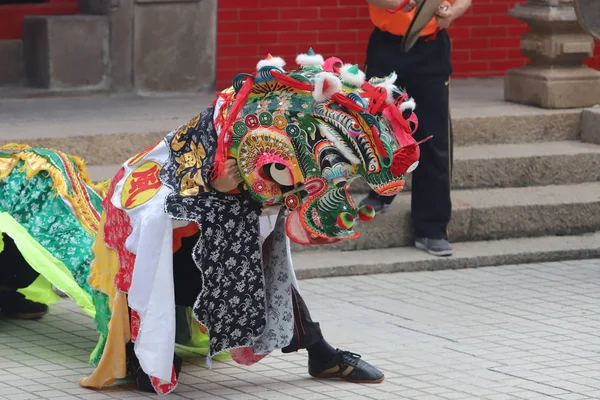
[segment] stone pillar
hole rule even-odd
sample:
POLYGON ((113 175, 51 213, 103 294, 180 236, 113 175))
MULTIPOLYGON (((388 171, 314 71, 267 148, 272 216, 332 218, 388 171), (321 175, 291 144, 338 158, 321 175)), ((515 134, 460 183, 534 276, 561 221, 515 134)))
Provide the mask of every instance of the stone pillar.
POLYGON ((583 65, 584 61, 593 55, 594 45, 592 37, 585 32, 578 21, 572 0, 528 0, 526 4, 518 5, 509 11, 510 15, 527 23, 532 29, 523 35, 521 42, 521 50, 530 60, 530 64, 524 67, 508 71, 505 77, 505 100, 513 102, 528 104, 546 108, 570 108, 591 106, 600 103, 600 73, 583 65))
POLYGON ((213 90, 215 80, 217 0, 135 0, 133 27, 133 81, 135 89, 142 92, 195 92, 208 89, 213 90))

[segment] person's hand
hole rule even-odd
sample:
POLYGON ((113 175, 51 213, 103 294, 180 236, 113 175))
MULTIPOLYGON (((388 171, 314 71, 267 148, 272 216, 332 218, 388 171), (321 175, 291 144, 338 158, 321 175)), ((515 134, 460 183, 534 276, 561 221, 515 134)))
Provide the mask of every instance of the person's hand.
POLYGON ((242 177, 241 176, 235 159, 228 159, 225 164, 225 167, 222 175, 218 177, 213 181, 211 182, 211 186, 216 190, 223 193, 228 193, 232 191, 237 188, 242 181, 242 177))
POLYGON ((436 14, 436 18, 438 26, 444 29, 449 27, 455 18, 454 11, 451 4, 447 1, 443 1, 440 5, 436 14))

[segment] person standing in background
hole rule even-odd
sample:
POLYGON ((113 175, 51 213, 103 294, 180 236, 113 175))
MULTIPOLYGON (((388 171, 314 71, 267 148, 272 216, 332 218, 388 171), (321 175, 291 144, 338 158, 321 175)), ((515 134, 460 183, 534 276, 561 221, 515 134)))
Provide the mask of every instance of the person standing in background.
MULTIPOLYGON (((453 254, 453 248, 448 240, 447 228, 451 215, 450 187, 452 170, 452 130, 449 111, 449 82, 452 71, 450 38, 446 30, 455 19, 463 15, 470 8, 471 0, 455 0, 441 1, 437 14, 421 32, 421 37, 407 53, 402 51, 400 44, 415 14, 416 0, 368 0, 371 19, 375 27, 369 39, 365 68, 367 79, 376 76, 386 76, 395 72, 397 76, 396 85, 404 88, 417 104, 415 112, 419 120, 419 126, 413 137, 419 141, 431 135, 432 139, 420 145, 420 163, 412 174, 411 214, 415 236, 415 246, 437 256, 449 256, 453 254)), ((395 196, 379 196, 372 190, 360 205, 370 205, 377 211, 385 212, 395 196)))

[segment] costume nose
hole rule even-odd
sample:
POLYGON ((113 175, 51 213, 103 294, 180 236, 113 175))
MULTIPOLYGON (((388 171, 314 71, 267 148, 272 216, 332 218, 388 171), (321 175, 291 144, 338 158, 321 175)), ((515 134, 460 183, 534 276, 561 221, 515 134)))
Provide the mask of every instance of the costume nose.
POLYGON ((419 147, 416 143, 412 145, 406 146, 396 151, 393 156, 392 162, 391 171, 394 176, 399 176, 411 172, 418 166, 420 153, 419 147))

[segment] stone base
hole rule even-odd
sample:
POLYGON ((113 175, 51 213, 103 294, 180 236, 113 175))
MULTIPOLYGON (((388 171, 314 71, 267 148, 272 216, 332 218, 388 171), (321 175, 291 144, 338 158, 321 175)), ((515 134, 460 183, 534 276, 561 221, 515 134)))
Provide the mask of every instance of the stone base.
POLYGON ((109 35, 108 18, 101 16, 73 15, 71 16, 29 16, 24 19, 23 46, 24 66, 26 82, 29 86, 52 89, 73 88, 100 88, 108 85, 108 43, 109 35))
POLYGON ((22 42, 19 40, 4 40, 0 42, 0 85, 14 84, 18 84, 22 82, 22 42))
POLYGON ((532 105, 540 107, 553 109, 562 108, 572 108, 589 107, 600 103, 600 72, 586 67, 541 67, 528 66, 508 71, 505 77, 505 84, 504 93, 506 101, 532 105))
POLYGON ((590 143, 599 144, 600 146, 600 107, 592 107, 594 108, 587 109, 583 111, 582 119, 581 136, 582 141, 590 143))

